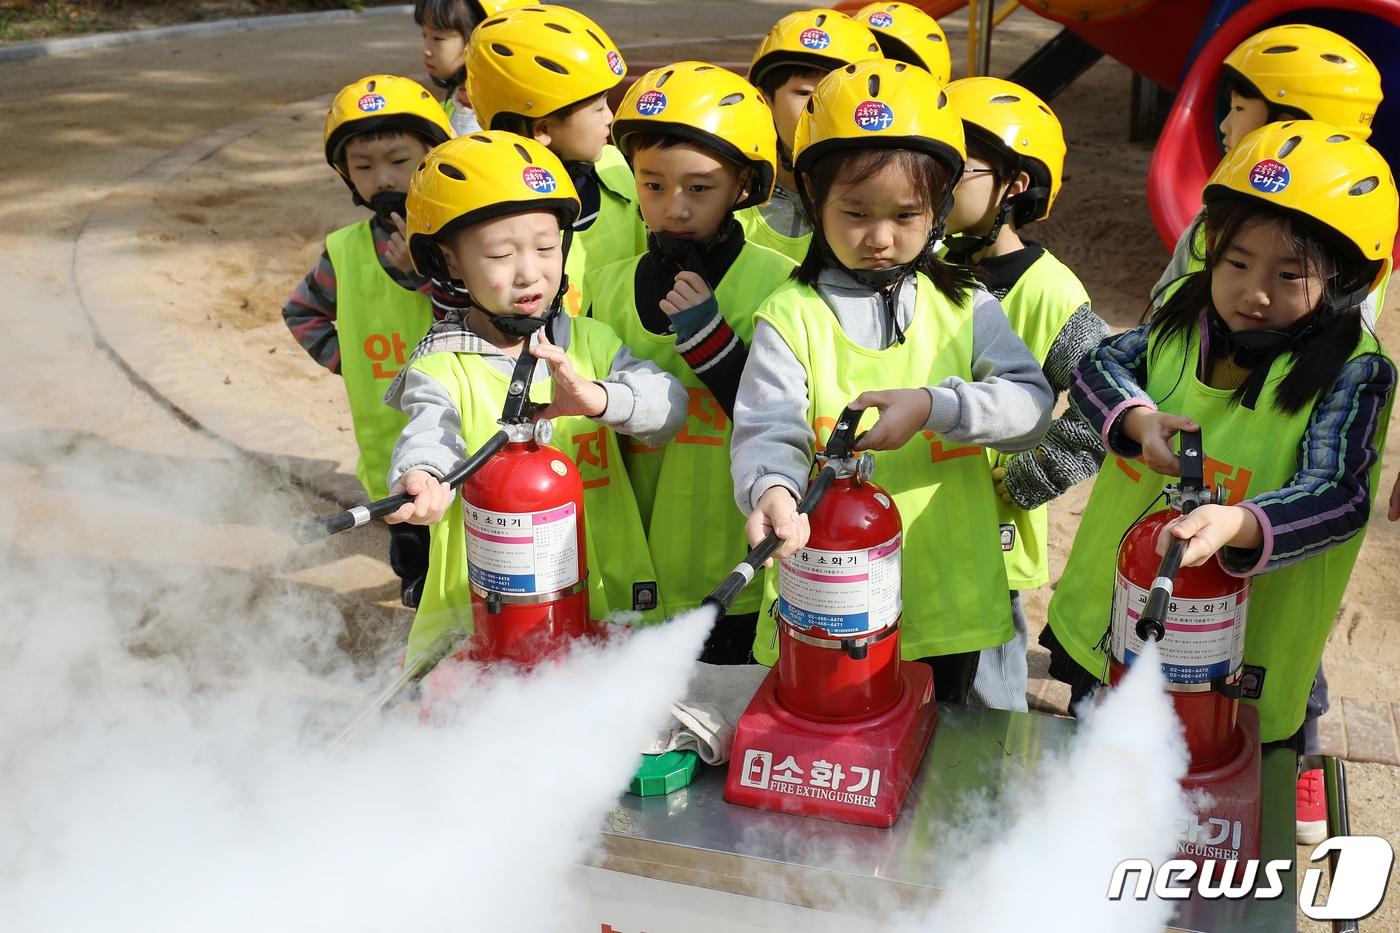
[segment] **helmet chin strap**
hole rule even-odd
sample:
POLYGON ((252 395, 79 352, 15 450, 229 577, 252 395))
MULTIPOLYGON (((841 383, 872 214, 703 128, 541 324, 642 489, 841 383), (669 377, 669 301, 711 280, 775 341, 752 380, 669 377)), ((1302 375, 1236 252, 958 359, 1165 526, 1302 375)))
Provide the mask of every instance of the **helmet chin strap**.
POLYGON ((799 182, 798 193, 804 207, 812 219, 814 236, 818 236, 825 263, 845 272, 859 283, 881 295, 896 343, 904 344, 905 336, 897 318, 897 297, 899 284, 921 265, 935 256, 937 247, 944 237, 946 229, 946 220, 953 206, 954 196, 953 186, 949 186, 942 203, 937 211, 937 220, 931 229, 924 245, 916 256, 909 261, 884 269, 854 269, 841 262, 833 252, 821 226, 819 213, 813 209, 803 185, 799 182))
MULTIPOLYGON (((491 312, 480 304, 471 293, 463 288, 462 292, 466 294, 468 306, 481 312, 495 329, 505 337, 526 340, 539 329, 544 328, 546 337, 552 342, 554 338, 553 324, 562 310, 563 299, 569 289, 569 277, 563 273, 558 288, 547 309, 542 314, 499 313, 491 312)), ((563 230, 562 255, 566 263, 573 236, 571 227, 563 230)))
POLYGON ((822 234, 822 248, 827 262, 843 271, 862 285, 876 292, 881 296, 895 342, 902 345, 905 341, 904 331, 898 323, 897 301, 900 284, 933 255, 943 232, 943 225, 941 221, 932 229, 926 242, 917 255, 909 261, 883 269, 857 269, 847 266, 838 259, 822 234))
POLYGON ((964 264, 970 262, 973 256, 991 246, 999 237, 1000 233, 1014 208, 1014 197, 1004 197, 1000 202, 996 216, 988 232, 981 234, 966 232, 953 235, 948 239, 948 252, 949 258, 964 264))
POLYGON ((465 83, 466 73, 465 65, 457 69, 449 78, 442 78, 435 75, 429 74, 431 82, 436 86, 445 90, 458 87, 465 83))

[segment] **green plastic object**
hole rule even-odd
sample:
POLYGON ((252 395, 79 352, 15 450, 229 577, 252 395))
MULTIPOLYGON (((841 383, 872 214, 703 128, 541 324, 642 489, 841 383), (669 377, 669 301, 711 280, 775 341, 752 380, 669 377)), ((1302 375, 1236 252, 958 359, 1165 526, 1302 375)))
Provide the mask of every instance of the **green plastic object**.
POLYGON ((642 762, 628 787, 628 792, 639 797, 663 796, 687 786, 692 782, 699 765, 698 754, 691 750, 665 752, 659 755, 643 755, 642 762))

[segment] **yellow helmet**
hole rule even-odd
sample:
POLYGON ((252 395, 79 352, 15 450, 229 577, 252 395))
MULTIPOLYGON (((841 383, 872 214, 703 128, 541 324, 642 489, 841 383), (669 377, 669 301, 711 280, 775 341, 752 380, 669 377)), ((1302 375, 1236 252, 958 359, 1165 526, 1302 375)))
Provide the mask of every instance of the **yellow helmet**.
POLYGON ((777 67, 795 65, 828 71, 859 61, 882 57, 879 44, 869 29, 845 14, 825 7, 791 13, 784 17, 769 31, 760 44, 751 63, 747 79, 758 87, 767 73, 777 67))
POLYGON ((1370 135, 1373 117, 1382 99, 1381 80, 1377 67, 1361 49, 1343 36, 1313 25, 1286 24, 1265 29, 1240 44, 1224 59, 1223 68, 1254 87, 1271 106, 1289 107, 1302 112, 1307 118, 1328 122, 1363 140, 1370 135))
POLYGON ((423 86, 408 78, 381 74, 365 77, 342 88, 335 96, 325 119, 323 137, 325 157, 330 165, 348 181, 348 175, 341 159, 345 142, 356 134, 389 129, 402 129, 418 134, 431 147, 450 139, 453 134, 449 121, 441 105, 423 86))
POLYGON ((1400 211, 1400 196, 1387 161, 1371 145, 1331 124, 1314 121, 1291 121, 1269 124, 1249 134, 1226 155, 1209 179, 1202 195, 1206 205, 1226 192, 1241 195, 1302 215, 1326 227, 1357 247, 1366 260, 1385 260, 1392 254, 1400 211))
POLYGON ((482 127, 492 127, 499 115, 512 115, 534 120, 613 89, 626 73, 626 64, 615 43, 602 28, 584 14, 562 5, 516 7, 484 21, 474 30, 466 51, 467 92, 482 127))
POLYGON ((1015 223, 1024 225, 1048 216, 1061 187, 1066 145, 1062 126, 1053 112, 1042 100, 1025 88, 1007 80, 993 77, 969 77, 947 85, 947 94, 968 135, 1016 159, 1032 178, 1032 190, 1016 197, 1015 223))
POLYGON ((951 58, 945 34, 937 20, 918 7, 908 3, 894 2, 874 2, 860 9, 855 16, 858 22, 868 27, 875 37, 885 57, 917 65, 928 71, 942 84, 947 84, 951 76, 951 58))
POLYGON ((948 167, 953 184, 960 178, 966 155, 963 126, 941 85, 924 68, 890 60, 873 60, 850 65, 830 73, 818 85, 798 120, 794 137, 794 171, 800 179, 822 155, 840 148, 906 148, 928 153, 948 167))
POLYGON ((449 141, 430 152, 417 167, 409 186, 406 220, 410 252, 415 268, 422 274, 445 280, 448 274, 435 241, 443 235, 470 224, 513 213, 540 210, 556 212, 563 230, 569 228, 582 209, 575 187, 558 157, 537 141, 502 131, 480 131, 449 141))
POLYGON ((631 138, 640 133, 659 133, 686 139, 754 172, 748 196, 735 205, 736 209, 763 203, 771 196, 776 176, 776 133, 771 111, 757 90, 741 77, 725 69, 701 62, 687 61, 655 69, 640 77, 629 89, 616 112, 612 128, 613 139, 629 160, 632 155, 631 138))

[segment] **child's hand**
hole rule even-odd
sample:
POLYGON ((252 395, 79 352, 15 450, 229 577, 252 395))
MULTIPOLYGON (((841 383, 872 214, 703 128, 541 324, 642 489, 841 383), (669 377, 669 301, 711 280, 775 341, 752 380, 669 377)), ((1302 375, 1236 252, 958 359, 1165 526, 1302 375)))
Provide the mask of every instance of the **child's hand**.
POLYGON ((564 350, 551 343, 542 332, 539 343, 529 351, 537 358, 545 360, 548 364, 554 384, 554 398, 552 403, 537 415, 537 420, 542 420, 574 415, 596 417, 603 414, 608 402, 606 390, 596 382, 581 377, 573 367, 564 350))
POLYGON ((810 535, 809 517, 796 511, 797 502, 790 490, 782 486, 772 486, 763 493, 745 525, 745 531, 751 547, 756 545, 766 538, 769 533, 775 530, 782 543, 772 557, 765 561, 764 566, 771 567, 774 559, 780 560, 793 554, 807 543, 810 535))
POLYGON ((407 523, 419 525, 431 525, 439 521, 452 503, 455 491, 428 472, 421 470, 409 470, 391 490, 392 494, 403 492, 414 497, 414 501, 403 505, 396 511, 385 516, 385 521, 390 524, 407 523))
POLYGON ((876 408, 881 414, 875 425, 861 437, 856 445, 856 450, 891 450, 900 448, 928 422, 932 401, 927 390, 919 389, 898 389, 864 392, 849 404, 854 409, 876 408))
POLYGON ((1388 517, 1389 521, 1394 522, 1400 519, 1400 473, 1397 473, 1396 480, 1392 488, 1389 502, 1388 517))
POLYGON ((415 271, 407 243, 407 229, 404 219, 396 212, 390 215, 396 230, 389 238, 384 257, 396 268, 403 273, 411 273, 415 271))
POLYGON ((1007 489, 1005 476, 1007 471, 1004 466, 997 466, 992 469, 991 474, 993 480, 995 493, 1001 501, 1008 503, 1013 503, 1012 497, 1007 489))
POLYGON ((1180 457, 1171 448, 1170 441, 1179 431, 1199 431, 1199 426, 1189 417, 1153 410, 1142 406, 1133 408, 1124 416, 1122 428, 1124 434, 1141 445, 1145 464, 1158 474, 1175 477, 1180 475, 1180 457))
POLYGON ((1224 546, 1247 548, 1258 547, 1262 541, 1262 533, 1257 516, 1251 511, 1242 507, 1207 504, 1198 507, 1188 515, 1178 517, 1167 523, 1159 534, 1157 548, 1158 554, 1166 554, 1170 536, 1190 540, 1182 559, 1182 566, 1197 566, 1202 564, 1224 546))
POLYGON ((676 276, 673 288, 659 303, 662 310, 670 318, 686 310, 699 306, 712 297, 712 291, 699 274, 689 271, 682 271, 676 276))

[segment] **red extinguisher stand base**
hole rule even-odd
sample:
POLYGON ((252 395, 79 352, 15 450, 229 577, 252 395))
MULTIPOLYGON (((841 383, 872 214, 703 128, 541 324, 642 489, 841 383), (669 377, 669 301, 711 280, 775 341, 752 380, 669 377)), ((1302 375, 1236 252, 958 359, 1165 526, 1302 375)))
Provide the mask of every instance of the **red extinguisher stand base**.
POLYGON ((894 706, 868 719, 836 723, 799 718, 779 703, 776 692, 779 674, 776 668, 764 679, 738 723, 723 798, 732 804, 862 825, 888 827, 895 823, 938 719, 930 667, 921 662, 900 661, 899 670, 903 693, 894 706))
POLYGON ((1258 713, 1254 706, 1239 704, 1237 722, 1238 752, 1232 759, 1201 770, 1193 763, 1182 781, 1183 788, 1193 795, 1193 813, 1178 842, 1178 856, 1198 861, 1215 860, 1255 859, 1259 857, 1261 811, 1261 752, 1258 713))

